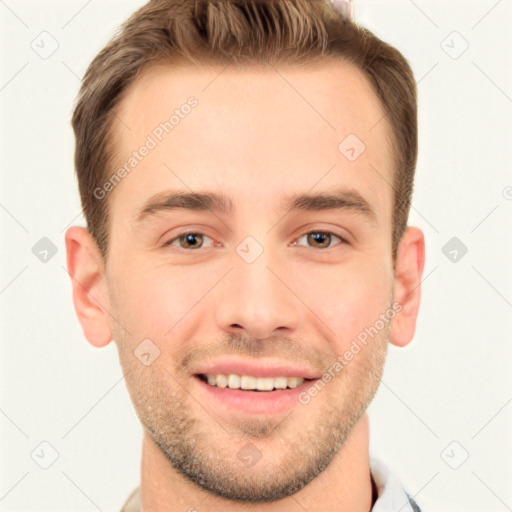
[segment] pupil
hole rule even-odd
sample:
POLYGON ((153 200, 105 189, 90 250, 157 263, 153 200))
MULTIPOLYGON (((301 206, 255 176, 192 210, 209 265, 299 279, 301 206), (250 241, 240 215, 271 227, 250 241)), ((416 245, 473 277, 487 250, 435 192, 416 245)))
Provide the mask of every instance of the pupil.
POLYGON ((198 244, 196 243, 195 245, 194 243, 197 236, 197 234, 192 233, 188 233, 190 234, 185 235, 186 244, 189 244, 193 246, 198 244))
MULTIPOLYGON (((328 239, 326 238, 330 235, 323 233, 315 233, 311 235, 314 239, 316 243, 320 243, 320 245, 324 246, 326 245, 325 241, 323 242, 322 243, 322 238, 328 239)), ((328 246, 328 243, 327 244, 328 246)))

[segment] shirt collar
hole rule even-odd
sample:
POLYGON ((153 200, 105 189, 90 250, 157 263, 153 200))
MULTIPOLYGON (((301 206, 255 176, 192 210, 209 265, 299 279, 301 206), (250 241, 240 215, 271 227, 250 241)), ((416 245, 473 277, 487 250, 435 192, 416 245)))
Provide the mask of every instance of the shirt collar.
POLYGON ((419 508, 412 498, 410 498, 402 486, 400 481, 392 471, 379 459, 375 457, 370 457, 370 467, 371 475, 377 487, 378 497, 372 509, 372 512, 421 512, 419 508))

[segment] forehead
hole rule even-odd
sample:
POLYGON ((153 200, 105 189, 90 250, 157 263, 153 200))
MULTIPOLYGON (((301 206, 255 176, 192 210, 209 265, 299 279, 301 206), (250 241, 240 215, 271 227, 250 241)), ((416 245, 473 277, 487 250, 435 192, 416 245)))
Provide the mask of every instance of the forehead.
POLYGON ((235 68, 231 66, 158 65, 146 70, 127 91, 117 110, 113 126, 117 163, 120 168, 151 138, 153 146, 111 194, 111 200, 122 201, 136 207, 153 194, 166 189, 186 191, 220 190, 241 201, 251 201, 261 209, 280 203, 279 196, 284 191, 289 195, 312 189, 318 192, 341 186, 358 190, 386 214, 390 214, 392 190, 392 158, 389 129, 381 103, 368 80, 356 67, 346 62, 335 61, 307 66, 235 68), (182 108, 191 97, 196 101, 194 108, 182 108))

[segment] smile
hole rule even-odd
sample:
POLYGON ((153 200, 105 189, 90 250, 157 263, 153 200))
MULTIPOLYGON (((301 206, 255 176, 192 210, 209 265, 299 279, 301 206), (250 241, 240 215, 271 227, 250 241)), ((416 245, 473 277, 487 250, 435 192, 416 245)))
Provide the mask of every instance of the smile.
POLYGON ((260 391, 272 391, 276 389, 293 389, 299 386, 309 379, 305 379, 301 377, 257 377, 245 375, 229 374, 230 375, 218 374, 201 374, 197 376, 205 382, 212 386, 223 388, 260 391))
POLYGON ((307 379, 296 377, 257 377, 233 374, 225 375, 197 374, 193 377, 199 388, 199 398, 204 397, 205 401, 214 406, 215 412, 257 415, 273 415, 288 412, 294 407, 300 404, 299 397, 301 393, 306 393, 308 388, 318 379, 307 379), (212 383, 208 383, 208 377, 212 383))

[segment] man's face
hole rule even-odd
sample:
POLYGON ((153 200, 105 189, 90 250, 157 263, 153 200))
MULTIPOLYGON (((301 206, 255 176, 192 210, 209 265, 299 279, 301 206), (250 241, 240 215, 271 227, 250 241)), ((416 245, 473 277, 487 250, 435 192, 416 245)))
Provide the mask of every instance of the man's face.
POLYGON ((118 115, 124 124, 116 123, 119 167, 151 137, 158 143, 116 187, 109 197, 111 216, 107 271, 113 331, 131 397, 142 424, 177 471, 214 493, 234 500, 275 500, 294 493, 318 475, 327 466, 373 398, 382 374, 388 341, 388 328, 381 329, 306 405, 295 399, 278 407, 270 392, 215 389, 196 376, 212 361, 250 362, 258 369, 277 364, 300 367, 316 378, 327 372, 363 330, 370 327, 391 307, 393 282, 391 241, 392 219, 392 158, 388 142, 388 129, 382 107, 363 75, 349 64, 337 63, 310 68, 236 71, 222 68, 158 67, 144 74, 122 103, 118 115), (153 208, 140 215, 149 202, 177 192, 222 194, 231 200, 232 211, 153 208), (291 196, 347 193, 348 207, 333 209, 291 209, 291 196), (197 103, 160 142, 153 131, 193 96, 197 103), (353 135, 341 152, 337 146, 352 133, 367 146, 358 157, 353 135), (261 460, 248 466, 242 457, 247 452, 261 460), (273 403, 264 406, 253 402, 263 395, 273 403), (133 354, 147 351, 147 366, 133 354), (360 207, 366 201, 375 216, 360 207))

